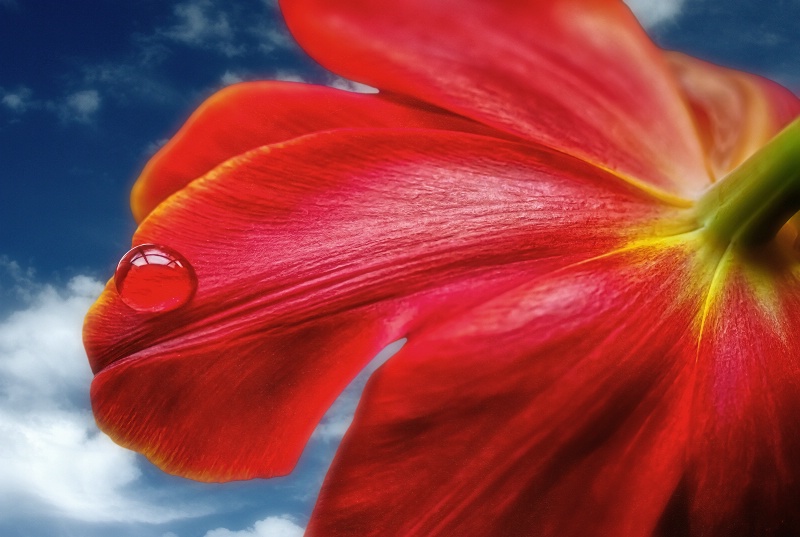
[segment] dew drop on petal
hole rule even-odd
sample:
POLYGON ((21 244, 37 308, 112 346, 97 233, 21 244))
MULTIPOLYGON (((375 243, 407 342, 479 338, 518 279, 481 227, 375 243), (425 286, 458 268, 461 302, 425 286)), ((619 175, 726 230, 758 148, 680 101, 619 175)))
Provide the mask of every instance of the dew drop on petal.
POLYGON ((115 274, 116 289, 124 303, 136 311, 156 313, 171 311, 185 305, 194 295, 197 285, 197 279, 194 270, 185 258, 173 249, 158 244, 143 244, 133 248, 125 254, 118 264, 115 274))

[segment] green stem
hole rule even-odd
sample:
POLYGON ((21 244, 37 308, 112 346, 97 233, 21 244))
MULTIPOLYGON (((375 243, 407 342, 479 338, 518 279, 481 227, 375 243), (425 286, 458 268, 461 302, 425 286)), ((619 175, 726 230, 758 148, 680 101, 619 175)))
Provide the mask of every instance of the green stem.
POLYGON ((790 124, 758 151, 711 188, 699 201, 698 210, 706 231, 726 243, 735 242, 745 245, 761 244, 772 239, 786 222, 800 210, 800 117, 790 124))

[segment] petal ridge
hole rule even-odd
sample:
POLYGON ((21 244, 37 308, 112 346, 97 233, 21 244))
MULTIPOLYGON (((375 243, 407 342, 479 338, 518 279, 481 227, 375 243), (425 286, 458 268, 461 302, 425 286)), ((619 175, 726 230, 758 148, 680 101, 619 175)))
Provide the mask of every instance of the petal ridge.
POLYGON ((676 210, 608 177, 604 172, 566 155, 483 136, 450 132, 374 130, 329 131, 258 149, 230 161, 165 200, 144 220, 133 241, 166 244, 190 260, 199 280, 194 300, 184 308, 155 317, 133 313, 108 289, 87 318, 84 341, 96 374, 94 398, 98 422, 120 442, 143 451, 175 472, 212 480, 274 475, 288 471, 318 419, 337 394, 378 350, 426 320, 458 310, 523 278, 624 245, 632 236, 657 229, 666 232, 662 221, 676 210), (215 427, 233 439, 244 433, 246 423, 256 437, 287 428, 283 445, 268 444, 281 452, 280 464, 268 453, 238 451, 213 439, 215 427), (270 396, 269 382, 284 377, 316 394, 298 409, 278 390, 270 396), (218 398, 225 398, 240 415, 229 415, 209 404, 186 405, 211 388, 218 398), (225 377, 236 371, 262 377, 267 384, 238 384, 225 377), (185 448, 197 419, 193 412, 200 412, 209 426, 185 448), (147 390, 141 373, 124 382, 126 371, 152 369, 147 390), (243 402, 246 395, 275 410, 251 416, 257 405, 243 402), (182 372, 188 379, 180 390, 162 385, 182 372), (171 424, 187 413, 186 428, 170 432, 171 424), (300 357, 289 349, 309 348, 300 357), (235 367, 225 374, 225 359, 235 367), (567 229, 573 233, 566 248, 567 229))

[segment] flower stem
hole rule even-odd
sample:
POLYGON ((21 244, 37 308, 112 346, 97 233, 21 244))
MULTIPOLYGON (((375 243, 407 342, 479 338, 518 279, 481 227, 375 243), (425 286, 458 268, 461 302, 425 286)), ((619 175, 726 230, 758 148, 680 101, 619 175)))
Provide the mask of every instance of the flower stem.
POLYGON ((717 183, 699 200, 698 207, 700 218, 707 232, 726 243, 736 242, 744 246, 762 244, 772 239, 786 222, 800 210, 800 118, 797 118, 747 160, 717 183))

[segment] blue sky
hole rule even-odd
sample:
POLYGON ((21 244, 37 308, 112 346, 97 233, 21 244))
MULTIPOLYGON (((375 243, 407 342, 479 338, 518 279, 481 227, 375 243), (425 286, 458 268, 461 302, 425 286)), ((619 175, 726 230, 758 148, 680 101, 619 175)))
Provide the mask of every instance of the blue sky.
MULTIPOLYGON (((123 536, 154 537, 298 537, 307 521, 316 492, 366 376, 359 378, 318 429, 296 473, 288 478, 221 485, 199 484, 165 475, 138 456, 116 446, 94 428, 87 397, 91 376, 80 343, 81 318, 129 244, 134 225, 127 206, 129 187, 146 160, 204 98, 223 86, 240 80, 267 79, 299 80, 354 89, 360 88, 320 69, 293 43, 272 0, 169 0, 38 2, 31 0, 0 0, 0 425, 0 535, 11 537, 123 536)), ((774 0, 767 4, 750 0, 630 0, 630 4, 659 43, 718 63, 765 74, 800 94, 800 0, 774 0)))

